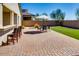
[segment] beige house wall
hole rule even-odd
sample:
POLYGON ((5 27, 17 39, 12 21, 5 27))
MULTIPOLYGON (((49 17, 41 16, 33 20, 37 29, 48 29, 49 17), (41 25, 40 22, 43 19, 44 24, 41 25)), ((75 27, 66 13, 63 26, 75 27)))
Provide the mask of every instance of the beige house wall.
POLYGON ((12 11, 19 15, 20 17, 20 11, 18 5, 18 3, 3 3, 3 5, 4 5, 12 11))
MULTIPOLYGON (((5 6, 13 12, 17 14, 17 19, 19 16, 19 21, 18 22, 20 22, 21 18, 21 16, 19 8, 17 3, 3 3, 4 7, 5 6)), ((18 26, 22 25, 19 23, 18 26)))
POLYGON ((3 25, 3 7, 1 3, 0 5, 0 28, 4 27, 3 26, 2 23, 3 25))
MULTIPOLYGON (((11 27, 18 26, 16 27, 21 26, 21 16, 19 7, 18 3, 4 3, 2 4, 1 2, 0 7, 0 32, 3 31, 5 31, 11 28, 11 27), (3 17, 3 6, 4 6, 10 10, 10 16, 9 17, 5 16, 9 14, 5 14, 4 17, 4 19, 7 21, 4 22, 3 17), (14 13, 17 14, 17 25, 14 24, 14 13), (3 26, 3 23, 6 23, 4 24, 7 26, 3 26), (6 24, 10 23, 9 22, 11 23, 8 25, 6 25, 6 24), (10 17, 10 21, 9 19, 10 17)), ((12 33, 13 30, 10 31, 5 34, 1 36, 0 37, 0 44, 1 46, 2 42, 6 42, 7 40, 7 35, 11 33, 12 33)))

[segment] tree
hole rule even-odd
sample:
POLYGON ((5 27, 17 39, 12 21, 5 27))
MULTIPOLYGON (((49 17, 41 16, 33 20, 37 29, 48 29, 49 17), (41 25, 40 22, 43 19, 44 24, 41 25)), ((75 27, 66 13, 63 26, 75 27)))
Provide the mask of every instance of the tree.
POLYGON ((38 12, 37 14, 36 12, 35 19, 37 21, 39 21, 38 17, 37 19, 36 17, 40 16, 38 12))
POLYGON ((64 20, 65 16, 65 12, 64 14, 60 9, 56 9, 58 10, 54 11, 50 14, 51 18, 52 18, 56 20, 64 20))
POLYGON ((36 16, 40 16, 37 12, 36 16))
POLYGON ((58 9, 54 11, 50 14, 51 18, 55 19, 56 23, 62 25, 63 21, 65 17, 65 13, 64 13, 59 9, 58 9))
POLYGON ((78 21, 79 19, 79 8, 76 9, 76 15, 78 21))

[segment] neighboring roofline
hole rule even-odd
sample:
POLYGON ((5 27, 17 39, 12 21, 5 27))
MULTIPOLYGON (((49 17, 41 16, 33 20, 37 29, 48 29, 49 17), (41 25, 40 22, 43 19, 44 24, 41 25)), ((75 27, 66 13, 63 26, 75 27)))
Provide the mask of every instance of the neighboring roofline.
POLYGON ((21 15, 24 16, 36 16, 31 14, 25 14, 27 15, 23 14, 21 15))

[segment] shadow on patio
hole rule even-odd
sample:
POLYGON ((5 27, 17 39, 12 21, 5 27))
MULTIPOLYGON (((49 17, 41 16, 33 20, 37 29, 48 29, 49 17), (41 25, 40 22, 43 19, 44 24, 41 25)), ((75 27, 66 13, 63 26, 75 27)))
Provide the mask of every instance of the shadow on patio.
POLYGON ((24 34, 39 34, 47 32, 45 31, 28 31, 24 32, 24 34))

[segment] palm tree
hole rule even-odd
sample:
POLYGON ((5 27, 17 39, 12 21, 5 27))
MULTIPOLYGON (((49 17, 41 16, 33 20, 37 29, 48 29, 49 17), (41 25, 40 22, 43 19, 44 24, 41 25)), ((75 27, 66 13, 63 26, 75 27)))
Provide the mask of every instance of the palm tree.
POLYGON ((79 20, 79 8, 77 8, 76 13, 77 20, 79 20))
POLYGON ((60 9, 56 9, 58 10, 53 11, 50 15, 52 19, 55 19, 56 23, 62 23, 62 21, 63 21, 65 17, 65 13, 63 13, 60 9))

